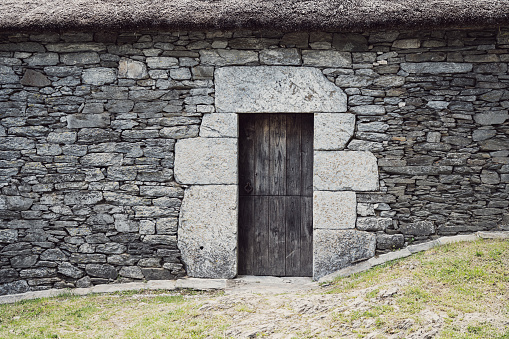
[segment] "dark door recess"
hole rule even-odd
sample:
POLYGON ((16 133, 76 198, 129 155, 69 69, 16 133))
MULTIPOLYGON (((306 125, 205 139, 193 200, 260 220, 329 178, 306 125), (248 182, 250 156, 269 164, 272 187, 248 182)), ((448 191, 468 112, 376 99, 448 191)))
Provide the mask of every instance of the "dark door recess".
POLYGON ((304 276, 312 276, 312 210, 313 138, 313 114, 239 114, 239 121, 239 259, 238 274, 245 275, 304 276))

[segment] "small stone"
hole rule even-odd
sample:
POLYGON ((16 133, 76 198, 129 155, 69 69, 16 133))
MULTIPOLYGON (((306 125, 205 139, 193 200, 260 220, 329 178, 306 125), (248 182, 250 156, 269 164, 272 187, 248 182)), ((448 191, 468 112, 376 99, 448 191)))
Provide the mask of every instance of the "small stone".
POLYGON ((200 50, 200 58, 202 65, 210 65, 220 67, 220 66, 239 65, 247 65, 251 64, 258 63, 258 53, 254 51, 234 50, 216 49, 218 50, 200 50))
POLYGON ((170 77, 175 80, 186 80, 191 79, 191 73, 189 69, 187 68, 180 68, 176 69, 171 69, 170 72, 170 77))
POLYGON ((92 285, 91 280, 92 279, 88 276, 85 276, 77 281, 75 285, 76 285, 77 288, 87 288, 91 286, 92 285))
POLYGON ((225 137, 234 138, 238 137, 238 132, 237 128, 238 122, 238 115, 234 113, 213 113, 211 114, 204 114, 202 122, 200 128, 200 137, 204 137, 221 138, 225 137))
POLYGON ((376 244, 377 242, 376 248, 380 250, 392 250, 396 249, 401 248, 404 246, 404 235, 400 234, 388 235, 390 234, 377 234, 376 239, 376 244))
POLYGON ((100 58, 98 53, 94 52, 85 52, 81 53, 77 53, 63 54, 62 57, 62 62, 67 65, 74 66, 78 66, 101 63, 100 62, 100 58))
POLYGON ((381 105, 366 105, 362 106, 358 106, 352 107, 350 109, 351 112, 356 114, 359 115, 370 115, 368 116, 375 115, 384 115, 385 113, 385 107, 381 105))
POLYGON ((440 62, 424 62, 420 63, 403 63, 400 65, 402 70, 409 73, 426 74, 424 73, 433 74, 461 73, 467 73, 472 71, 473 65, 469 63, 440 62))
POLYGON ((508 118, 509 120, 509 113, 506 111, 501 111, 497 112, 479 113, 478 113, 474 115, 474 120, 477 124, 484 125, 490 125, 503 124, 508 118))
POLYGON ((500 178, 499 174, 496 171, 484 170, 481 173, 481 182, 485 184, 491 185, 492 184, 499 184, 500 182, 500 178))
POLYGON ((402 223, 400 227, 401 232, 406 235, 423 236, 427 236, 435 233, 435 227, 433 222, 431 221, 417 221, 419 222, 409 223, 402 223))
POLYGON ((69 277, 76 279, 83 277, 84 273, 81 269, 78 268, 67 262, 64 262, 58 265, 58 273, 62 274, 69 277))
POLYGON ((51 261, 60 261, 67 260, 68 257, 59 249, 57 248, 55 249, 49 249, 43 252, 40 257, 40 260, 51 261))
POLYGON ((59 61, 59 57, 57 53, 36 53, 24 61, 26 61, 30 67, 41 66, 52 66, 57 65, 59 61))
POLYGON ((140 267, 136 266, 126 266, 122 267, 119 273, 120 275, 121 276, 134 279, 144 279, 144 276, 140 267))
POLYGON ((303 50, 302 53, 303 66, 328 67, 351 67, 351 54, 346 52, 342 52, 329 50, 303 50))
POLYGON ((43 74, 37 71, 31 70, 32 69, 27 69, 23 77, 20 81, 22 85, 28 86, 39 87, 44 87, 49 86, 52 84, 51 83, 47 77, 43 74))
POLYGON ((144 79, 148 78, 148 74, 146 65, 144 63, 125 58, 122 58, 119 63, 119 71, 118 69, 119 78, 140 79, 144 79))
POLYGON ((299 54, 297 49, 293 48, 282 48, 280 49, 267 49, 260 51, 260 63, 268 65, 301 65, 301 58, 299 54))
POLYGON ((84 83, 97 86, 108 84, 115 82, 117 79, 117 73, 116 69, 99 67, 97 68, 90 68, 83 70, 82 76, 84 83))
POLYGON ((147 57, 146 60, 147 66, 152 69, 168 69, 178 65, 178 59, 173 57, 147 57))
POLYGON ((366 217, 362 218, 358 218, 357 220, 356 227, 358 230, 365 231, 385 231, 387 227, 391 226, 392 224, 392 219, 390 218, 367 217, 366 217))
POLYGON ((475 141, 481 141, 489 139, 493 137, 497 134, 495 130, 490 130, 480 129, 476 129, 478 130, 474 130, 472 134, 472 140, 475 141))
POLYGON ((87 274, 93 277, 97 277, 102 278, 109 279, 113 280, 117 278, 118 273, 116 269, 111 265, 107 264, 87 264, 85 268, 87 274))
POLYGON ((11 266, 14 268, 26 268, 33 267, 36 263, 38 259, 38 255, 19 255, 21 256, 16 256, 10 259, 11 266))

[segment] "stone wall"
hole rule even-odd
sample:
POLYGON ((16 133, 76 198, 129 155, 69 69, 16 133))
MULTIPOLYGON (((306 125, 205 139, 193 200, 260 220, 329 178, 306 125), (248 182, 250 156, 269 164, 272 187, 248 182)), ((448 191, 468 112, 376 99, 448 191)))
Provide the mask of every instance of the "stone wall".
MULTIPOLYGON (((237 31, 231 32, 25 33, 0 35, 0 294, 141 279, 173 279, 186 274, 177 245, 177 226, 185 186, 178 184, 173 175, 175 140, 183 139, 203 137, 218 137, 206 122, 216 112, 214 94, 214 72, 224 66, 303 66, 315 68, 348 95, 347 113, 356 115, 353 135, 340 135, 345 150, 372 152, 377 158, 379 175, 378 192, 358 192, 356 229, 375 234, 378 253, 434 237, 482 230, 509 229, 509 100, 507 66, 509 59, 509 32, 503 29, 402 32, 330 33, 325 32, 293 33, 237 31)), ((210 185, 197 195, 214 188, 210 185)))

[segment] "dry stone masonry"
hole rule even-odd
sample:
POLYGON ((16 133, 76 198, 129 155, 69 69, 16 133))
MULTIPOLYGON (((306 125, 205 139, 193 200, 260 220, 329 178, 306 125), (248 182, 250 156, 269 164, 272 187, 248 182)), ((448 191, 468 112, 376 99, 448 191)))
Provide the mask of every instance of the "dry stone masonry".
POLYGON ((125 32, 1 33, 0 42, 0 295, 62 287, 83 287, 110 282, 171 279, 187 275, 199 277, 232 277, 236 275, 238 114, 249 112, 280 113, 314 113, 314 273, 316 278, 381 253, 443 236, 480 231, 509 229, 509 99, 508 85, 509 37, 507 28, 478 30, 380 31, 351 33, 250 31, 176 32, 125 32))

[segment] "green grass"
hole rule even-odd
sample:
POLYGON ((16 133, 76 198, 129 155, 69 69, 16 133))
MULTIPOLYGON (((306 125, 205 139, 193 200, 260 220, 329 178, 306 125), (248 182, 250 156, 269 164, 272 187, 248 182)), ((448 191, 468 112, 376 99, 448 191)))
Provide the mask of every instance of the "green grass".
MULTIPOLYGON (((391 310, 387 310, 378 320, 380 324, 400 319, 412 318, 419 322, 423 320, 420 313, 426 310, 445 315, 447 321, 440 335, 441 338, 509 338, 509 328, 496 328, 492 324, 479 322, 466 323, 460 319, 464 314, 484 313, 488 311, 497 312, 509 319, 509 241, 485 241, 481 240, 473 243, 456 243, 419 253, 409 258, 397 260, 375 268, 369 271, 338 279, 328 293, 343 293, 357 289, 386 284, 406 278, 412 282, 402 288, 395 297, 396 307, 391 310)), ((376 288, 366 294, 366 299, 373 299, 381 288, 376 288)), ((369 318, 370 314, 362 314, 360 318, 369 318)))

